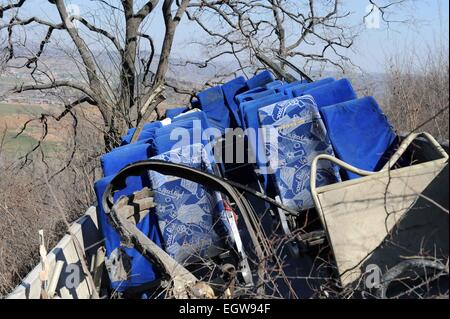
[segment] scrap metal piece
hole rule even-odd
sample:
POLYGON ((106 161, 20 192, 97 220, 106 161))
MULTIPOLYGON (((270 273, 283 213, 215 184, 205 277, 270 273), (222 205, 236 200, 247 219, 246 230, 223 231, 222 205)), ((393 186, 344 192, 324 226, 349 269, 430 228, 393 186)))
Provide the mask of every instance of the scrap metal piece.
POLYGON ((286 59, 279 55, 276 55, 276 58, 282 62, 284 64, 288 66, 298 73, 302 77, 309 82, 314 82, 314 80, 305 73, 292 63, 286 59))
POLYGON ((42 229, 38 231, 39 237, 39 250, 41 266, 42 268, 40 273, 39 276, 41 283, 41 299, 47 299, 49 298, 48 293, 48 279, 49 275, 48 272, 47 251, 45 243, 44 235, 44 231, 42 229))
POLYGON ((260 52, 257 52, 256 55, 257 58, 274 72, 279 78, 283 78, 284 79, 288 82, 294 82, 298 80, 293 76, 285 71, 282 67, 275 63, 265 55, 260 52))
POLYGON ((48 286, 48 297, 52 299, 55 298, 56 289, 62 270, 64 265, 64 261, 60 260, 59 259, 56 263, 51 279, 48 286))
POLYGON ((381 280, 380 286, 377 290, 377 297, 381 299, 387 299, 387 292, 390 284, 401 276, 406 270, 411 269, 419 269, 429 268, 437 270, 442 272, 448 275, 449 271, 448 264, 446 265, 438 261, 423 259, 425 258, 413 258, 415 259, 406 260, 398 264, 387 271, 383 276, 381 280))

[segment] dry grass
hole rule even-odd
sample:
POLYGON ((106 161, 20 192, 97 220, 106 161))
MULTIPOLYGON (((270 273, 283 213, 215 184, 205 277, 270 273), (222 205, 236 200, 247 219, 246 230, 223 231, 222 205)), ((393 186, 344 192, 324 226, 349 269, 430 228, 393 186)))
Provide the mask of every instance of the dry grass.
MULTIPOLYGON (((71 156, 73 147, 73 137, 64 147, 62 151, 45 159, 46 165, 42 160, 42 155, 38 152, 33 154, 33 163, 21 169, 19 161, 12 159, 0 151, 0 296, 5 295, 10 292, 31 269, 35 266, 39 259, 38 248, 38 229, 44 229, 48 248, 53 247, 66 231, 60 214, 48 191, 44 177, 50 177, 56 172, 65 166, 71 156)), ((83 123, 79 125, 77 137, 77 150, 70 166, 61 173, 49 181, 65 209, 65 213, 68 220, 73 221, 82 215, 85 211, 94 201, 92 182, 99 178, 95 153, 100 149, 100 135, 83 123)), ((4 132, 0 130, 0 142, 4 132)))
POLYGON ((412 52, 405 50, 403 54, 389 60, 383 105, 385 112, 392 123, 399 131, 407 133, 414 131, 427 131, 439 139, 448 141, 449 135, 449 55, 448 46, 439 46, 428 49, 428 54, 419 56, 412 52))

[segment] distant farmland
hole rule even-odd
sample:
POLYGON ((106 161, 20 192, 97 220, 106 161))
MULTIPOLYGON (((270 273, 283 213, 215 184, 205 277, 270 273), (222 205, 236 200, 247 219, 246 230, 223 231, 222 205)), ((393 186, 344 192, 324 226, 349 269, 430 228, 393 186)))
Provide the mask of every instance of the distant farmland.
MULTIPOLYGON (((40 124, 38 121, 34 122, 29 126, 24 134, 15 137, 26 121, 46 111, 45 106, 22 104, 17 104, 0 102, 0 141, 5 132, 5 135, 2 152, 8 160, 12 160, 17 159, 35 146, 38 142, 41 132, 40 124)), ((53 140, 50 135, 49 140, 44 142, 42 146, 44 150, 51 153, 59 150, 60 142, 53 140)))

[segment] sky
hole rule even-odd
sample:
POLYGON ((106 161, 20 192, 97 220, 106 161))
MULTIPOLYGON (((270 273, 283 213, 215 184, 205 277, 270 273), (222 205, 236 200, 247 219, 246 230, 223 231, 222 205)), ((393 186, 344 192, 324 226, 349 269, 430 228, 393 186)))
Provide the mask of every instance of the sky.
MULTIPOLYGON (((402 8, 397 17, 404 17, 411 22, 404 24, 393 24, 388 27, 384 25, 379 29, 365 29, 357 41, 354 48, 356 51, 353 57, 354 62, 365 70, 372 72, 384 72, 386 58, 404 54, 405 50, 417 50, 417 52, 427 52, 428 48, 433 47, 441 40, 448 48, 449 34, 449 0, 418 0, 410 7, 402 8)), ((357 0, 346 0, 350 9, 354 10, 355 14, 355 19, 360 18, 365 13, 365 1, 357 0)))
MULTIPOLYGON (((353 62, 367 72, 384 72, 386 65, 386 59, 393 55, 396 56, 403 53, 405 49, 412 48, 425 52, 426 48, 434 45, 436 40, 442 40, 448 44, 449 24, 449 0, 414 0, 410 5, 398 7, 398 12, 390 18, 409 21, 406 23, 393 23, 388 26, 381 21, 380 28, 364 28, 355 43, 349 55, 353 62)), ((366 13, 368 1, 364 0, 343 0, 344 9, 351 13, 348 24, 353 25, 361 23, 366 13)), ((186 50, 182 40, 192 38, 192 29, 181 23, 180 28, 177 32, 176 38, 179 48, 175 51, 182 56, 191 50, 186 50)))
MULTIPOLYGON (((407 50, 415 50, 420 53, 425 51, 427 47, 432 46, 438 41, 443 41, 448 47, 449 21, 449 0, 409 0, 414 1, 412 5, 398 7, 393 18, 409 21, 405 23, 395 23, 388 26, 381 22, 380 28, 363 28, 352 49, 348 54, 354 63, 367 72, 381 72, 385 70, 387 57, 394 55, 401 55, 407 50)), ((193 60, 202 60, 201 52, 197 49, 186 44, 202 36, 202 31, 194 30, 185 17, 177 29, 173 51, 176 56, 187 57, 193 60)), ((364 0, 343 0, 344 9, 352 14, 348 19, 349 24, 358 24, 362 22, 366 12, 368 1, 364 0)), ((24 10, 23 15, 36 14, 53 18, 57 17, 56 11, 49 11, 48 1, 40 0, 32 0, 24 10)), ((164 32, 164 25, 161 13, 151 17, 152 26, 149 33, 154 37, 157 44, 161 45, 164 32)), ((95 8, 95 2, 88 0, 65 0, 69 4, 78 5, 81 9, 80 14, 88 13, 95 8)))

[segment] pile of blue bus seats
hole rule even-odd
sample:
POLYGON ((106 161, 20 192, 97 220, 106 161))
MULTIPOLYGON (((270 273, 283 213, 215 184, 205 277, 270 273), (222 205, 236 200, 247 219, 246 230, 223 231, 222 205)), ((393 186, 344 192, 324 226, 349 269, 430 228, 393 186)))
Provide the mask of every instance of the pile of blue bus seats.
MULTIPOLYGON (((309 188, 309 165, 316 154, 334 154, 316 104, 306 110, 303 114, 314 114, 315 118, 310 125, 309 132, 302 141, 294 143, 292 139, 278 137, 276 143, 283 143, 283 151, 305 143, 310 154, 304 156, 299 162, 295 162, 296 158, 289 162, 284 169, 275 166, 265 154, 273 145, 272 141, 265 141, 264 130, 271 128, 277 130, 277 126, 265 119, 266 123, 263 125, 258 113, 265 108, 294 100, 293 92, 299 89, 305 91, 336 82, 332 77, 312 83, 301 81, 286 83, 274 80, 258 87, 236 94, 234 100, 239 112, 241 127, 246 130, 245 137, 251 154, 250 158, 254 164, 254 173, 258 176, 256 186, 267 195, 296 210, 300 211, 314 207, 309 188), (288 179, 287 174, 297 167, 302 167, 288 179), (310 146, 315 143, 317 150, 310 146), (305 180, 300 179, 306 176, 305 180)), ((340 180, 338 170, 329 164, 323 171, 323 183, 331 183, 340 180)), ((293 119, 299 117, 302 112, 298 109, 292 109, 289 117, 284 117, 282 121, 291 121, 292 130, 294 134, 303 130, 308 133, 307 125, 296 127, 293 119), (296 110, 300 114, 295 114, 296 110)), ((281 216, 284 234, 290 235, 291 230, 283 220, 286 219, 283 211, 279 210, 271 215, 281 216)), ((267 203, 264 208, 274 210, 267 203)), ((335 102, 341 102, 338 98, 335 102)))
MULTIPOLYGON (((129 196, 145 187, 153 188, 155 195, 154 201, 157 208, 151 210, 137 225, 138 229, 161 247, 176 260, 185 263, 194 262, 194 256, 202 260, 206 258, 216 258, 223 252, 238 251, 242 255, 234 255, 238 261, 244 255, 241 248, 242 244, 239 233, 233 232, 230 224, 235 219, 226 216, 223 200, 219 193, 207 190, 202 186, 183 179, 170 178, 154 172, 145 172, 137 176, 127 176, 123 184, 124 188, 114 194, 114 201, 122 195, 129 196)), ((210 121, 202 110, 185 110, 172 113, 173 117, 145 124, 136 142, 131 142, 135 129, 131 128, 122 139, 122 145, 101 156, 101 164, 104 177, 95 183, 96 198, 99 203, 108 184, 117 173, 130 164, 151 158, 179 163, 217 174, 221 172, 211 153, 210 143, 214 140, 211 136, 202 136, 203 130, 211 128, 210 121)), ((161 274, 157 273, 152 264, 135 249, 124 247, 121 241, 120 236, 111 224, 102 207, 98 205, 99 224, 105 238, 106 256, 106 264, 111 284, 111 289, 121 293, 132 291, 144 291, 158 285, 158 280, 161 274)), ((229 260, 230 254, 225 254, 229 260)))
MULTIPOLYGON (((322 108, 321 110, 325 123, 328 128, 328 133, 337 157, 347 163, 355 167, 368 171, 377 171, 382 168, 390 157, 390 151, 397 145, 398 140, 388 120, 373 97, 364 97, 364 98, 353 100, 322 108)), ((345 170, 345 178, 352 179, 361 177, 345 170)))
MULTIPOLYGON (((249 147, 254 156, 256 169, 260 174, 262 181, 261 188, 272 195, 274 189, 278 189, 276 185, 272 182, 271 172, 267 170, 268 162, 265 154, 267 149, 264 144, 264 139, 259 128, 261 128, 262 124, 258 115, 259 110, 270 105, 281 103, 284 101, 294 100, 294 97, 302 96, 306 95, 311 96, 317 109, 330 104, 334 104, 356 98, 356 95, 350 83, 347 79, 342 79, 337 81, 333 78, 327 78, 311 83, 307 83, 300 81, 285 84, 275 80, 273 84, 266 84, 263 86, 240 94, 235 97, 236 102, 239 108, 242 127, 247 130, 247 135, 249 142, 249 147), (319 100, 319 105, 315 101, 319 100)), ((268 129, 271 125, 265 125, 268 129)))
MULTIPOLYGON (((214 258, 225 252, 225 242, 228 238, 232 238, 226 215, 224 204, 220 193, 208 191, 201 185, 184 179, 170 177, 151 171, 150 177, 154 192, 154 201, 156 205, 156 213, 166 252, 182 265, 189 264, 210 258, 214 258)), ((173 162, 204 170, 209 173, 213 173, 210 157, 202 144, 193 144, 184 148, 174 149, 152 158, 155 159, 173 162)))
MULTIPOLYGON (((114 175, 129 164, 150 158, 182 164, 228 178, 226 166, 215 157, 214 148, 219 138, 226 136, 228 128, 237 128, 248 131, 242 137, 253 157, 247 158, 244 168, 251 178, 243 182, 243 174, 237 174, 237 182, 255 185, 263 192, 291 209, 301 212, 314 207, 310 191, 310 167, 313 160, 319 154, 333 155, 354 166, 365 170, 376 171, 385 163, 386 154, 393 148, 397 138, 381 109, 372 97, 358 98, 349 80, 343 79, 326 78, 310 83, 299 81, 287 83, 275 79, 270 72, 264 71, 247 80, 241 76, 220 86, 213 87, 198 93, 189 107, 180 107, 166 110, 166 119, 145 124, 136 141, 131 142, 135 129, 131 128, 122 138, 121 146, 104 155, 101 159, 103 178, 95 183, 96 196, 99 202, 107 185, 114 175)), ((233 230, 234 225, 226 213, 226 200, 220 193, 208 190, 203 186, 184 179, 165 176, 152 171, 138 176, 127 176, 124 188, 115 194, 115 200, 121 195, 130 195, 146 186, 154 191, 156 208, 151 210, 137 226, 147 236, 161 247, 178 262, 185 264, 219 256, 242 246, 240 234, 233 230)), ((111 288, 121 292, 136 288, 154 285, 159 276, 148 261, 135 250, 122 246, 119 235, 109 222, 108 218, 99 206, 99 223, 105 238, 108 271, 111 282, 111 288)), ((318 186, 326 185, 357 177, 347 172, 342 171, 327 161, 319 162, 318 186)), ((297 223, 285 223, 287 214, 279 208, 272 216, 279 216, 285 233, 289 235, 297 223)), ((241 258, 246 254, 239 250, 240 255, 232 255, 241 258)), ((266 208, 275 209, 264 202, 266 208)))

